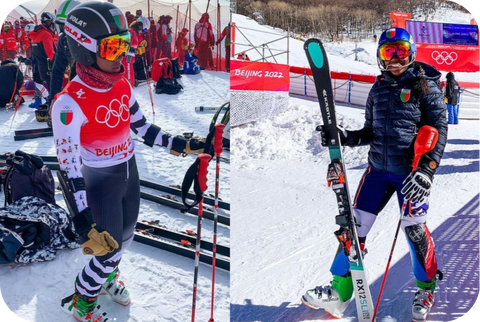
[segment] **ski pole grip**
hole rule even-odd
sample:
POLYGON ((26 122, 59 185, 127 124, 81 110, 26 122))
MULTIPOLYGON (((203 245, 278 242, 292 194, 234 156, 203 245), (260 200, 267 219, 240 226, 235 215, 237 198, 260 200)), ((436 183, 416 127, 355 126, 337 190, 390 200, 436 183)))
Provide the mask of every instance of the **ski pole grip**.
POLYGON ((198 155, 199 161, 200 161, 198 169, 198 175, 197 173, 198 180, 200 187, 200 189, 202 193, 207 190, 207 183, 208 165, 211 158, 211 155, 203 153, 198 155))
POLYGON ((431 151, 435 146, 437 142, 438 138, 438 130, 431 126, 425 125, 420 128, 415 141, 414 146, 414 152, 415 156, 412 165, 414 171, 417 167, 421 157, 426 153, 431 151))
POLYGON ((215 154, 218 158, 220 156, 223 151, 222 147, 223 145, 223 133, 225 126, 225 124, 216 124, 215 127, 215 135, 214 146, 215 154))

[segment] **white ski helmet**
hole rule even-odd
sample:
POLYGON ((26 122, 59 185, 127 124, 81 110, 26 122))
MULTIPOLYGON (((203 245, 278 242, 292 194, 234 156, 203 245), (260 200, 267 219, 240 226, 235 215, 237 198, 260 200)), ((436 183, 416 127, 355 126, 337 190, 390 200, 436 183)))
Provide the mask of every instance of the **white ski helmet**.
POLYGON ((50 22, 54 23, 55 17, 55 15, 49 12, 43 12, 41 15, 41 21, 42 23, 48 21, 52 21, 50 22))
POLYGON ((28 33, 34 30, 35 28, 35 24, 27 24, 24 28, 25 32, 28 33))
POLYGON ((56 16, 55 23, 60 23, 64 24, 66 20, 68 13, 76 6, 82 4, 78 1, 74 0, 65 0, 58 7, 56 16))
POLYGON ((142 28, 142 32, 145 33, 149 30, 150 26, 150 22, 147 17, 141 16, 135 21, 140 22, 141 22, 143 26, 142 28))

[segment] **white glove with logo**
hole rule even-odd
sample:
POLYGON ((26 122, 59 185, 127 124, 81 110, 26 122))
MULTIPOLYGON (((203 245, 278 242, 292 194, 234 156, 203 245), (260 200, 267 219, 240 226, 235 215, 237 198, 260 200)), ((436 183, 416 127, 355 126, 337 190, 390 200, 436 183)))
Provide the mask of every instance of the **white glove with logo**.
POLYGON ((420 202, 424 202, 429 195, 432 184, 432 176, 425 172, 424 173, 421 168, 410 173, 408 177, 403 181, 403 187, 401 192, 404 196, 404 200, 409 200, 413 203, 420 202))

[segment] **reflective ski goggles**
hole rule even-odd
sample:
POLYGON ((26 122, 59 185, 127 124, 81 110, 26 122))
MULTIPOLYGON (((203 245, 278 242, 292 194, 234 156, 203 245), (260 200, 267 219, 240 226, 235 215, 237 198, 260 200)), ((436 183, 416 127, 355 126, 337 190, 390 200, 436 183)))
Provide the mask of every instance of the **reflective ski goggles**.
POLYGON ((110 61, 115 61, 121 56, 127 54, 130 47, 131 41, 130 34, 128 33, 118 35, 113 35, 102 39, 98 41, 98 47, 97 52, 100 57, 110 61))
POLYGON ((379 48, 379 56, 381 60, 385 60, 388 61, 392 60, 393 57, 396 56, 401 59, 404 59, 410 56, 411 52, 411 47, 409 42, 405 41, 397 41, 395 42, 387 43, 383 45, 379 48))

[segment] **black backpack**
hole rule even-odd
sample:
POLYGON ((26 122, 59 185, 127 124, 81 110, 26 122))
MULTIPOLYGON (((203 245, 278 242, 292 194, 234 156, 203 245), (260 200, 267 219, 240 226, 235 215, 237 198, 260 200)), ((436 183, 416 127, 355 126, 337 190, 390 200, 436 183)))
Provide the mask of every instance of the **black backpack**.
POLYGON ((176 63, 176 67, 172 66, 172 61, 167 58, 162 58, 157 60, 153 63, 152 72, 152 78, 155 82, 156 80, 155 91, 156 94, 165 94, 174 95, 179 93, 183 89, 182 85, 178 83, 174 74, 176 68, 179 77, 178 68, 178 63, 175 59, 174 62, 176 63))
POLYGON ((178 58, 175 58, 171 60, 172 68, 172 77, 175 79, 181 78, 179 65, 178 60, 178 58))
POLYGON ((175 78, 160 78, 156 84, 155 91, 156 94, 165 94, 174 95, 179 93, 183 88, 184 87, 180 84, 178 82, 175 78))
POLYGON ((43 161, 39 156, 26 153, 18 149, 15 154, 7 153, 2 155, 0 159, 5 159, 7 166, 3 179, 3 183, 5 198, 5 206, 9 205, 25 196, 37 197, 50 204, 55 204, 55 185, 52 173, 49 167, 43 163, 43 161))

